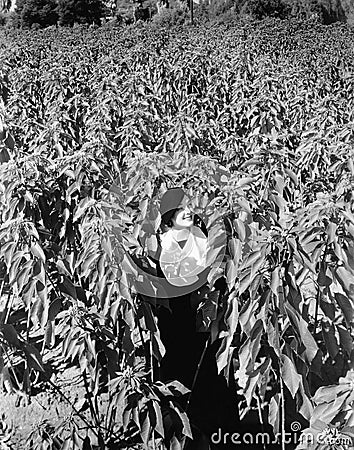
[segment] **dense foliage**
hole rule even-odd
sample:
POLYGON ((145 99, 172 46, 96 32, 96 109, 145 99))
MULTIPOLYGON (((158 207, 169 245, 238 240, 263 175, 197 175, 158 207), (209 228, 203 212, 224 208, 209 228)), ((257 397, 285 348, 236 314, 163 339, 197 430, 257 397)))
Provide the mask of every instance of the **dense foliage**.
POLYGON ((105 8, 102 0, 58 0, 58 8, 57 8, 59 19, 59 25, 72 25, 76 22, 77 23, 94 23, 99 25, 104 14, 105 8))
POLYGON ((262 19, 266 17, 275 17, 284 18, 290 14, 290 9, 289 5, 285 2, 281 0, 250 0, 244 4, 241 11, 245 14, 248 14, 258 19, 262 19))
POLYGON ((58 17, 57 8, 57 4, 55 0, 17 0, 16 5, 16 10, 17 22, 19 26, 32 26, 36 23, 36 26, 43 27, 53 25, 57 23, 58 17))
POLYGON ((163 384, 154 378, 153 361, 160 361, 163 349, 154 312, 154 291, 141 293, 137 266, 143 267, 159 223, 158 201, 167 186, 183 185, 193 198, 196 211, 202 211, 216 250, 223 256, 222 264, 212 268, 206 289, 201 293, 203 325, 223 341, 217 356, 218 370, 226 375, 231 366, 243 399, 239 406, 244 413, 257 407, 262 420, 281 433, 289 429, 295 404, 299 421, 314 430, 335 426, 349 436, 353 431, 354 305, 353 282, 354 269, 353 60, 353 33, 345 26, 330 27, 273 20, 234 27, 188 28, 157 31, 150 27, 90 30, 80 28, 1 34, 1 79, 0 216, 0 255, 3 273, 0 322, 0 368, 7 391, 21 390, 30 396, 32 383, 52 383, 52 375, 76 364, 87 396, 74 404, 73 418, 29 440, 58 448, 66 442, 65 448, 132 448, 139 443, 179 447, 191 433, 187 415, 173 399, 187 392, 179 383, 163 384), (225 275, 228 291, 218 291, 216 280, 225 275))
POLYGON ((15 12, 10 16, 12 20, 12 24, 22 27, 45 27, 58 24, 60 25, 71 26, 75 23, 81 24, 84 23, 92 24, 90 23, 100 24, 102 18, 105 14, 106 10, 103 0, 17 0, 15 12))

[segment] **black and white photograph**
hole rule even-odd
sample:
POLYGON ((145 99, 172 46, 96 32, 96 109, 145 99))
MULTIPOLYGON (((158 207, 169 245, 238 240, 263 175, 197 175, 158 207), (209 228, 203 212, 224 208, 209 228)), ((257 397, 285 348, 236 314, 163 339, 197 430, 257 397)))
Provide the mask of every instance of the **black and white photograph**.
POLYGON ((0 0, 0 450, 354 450, 354 0, 0 0))

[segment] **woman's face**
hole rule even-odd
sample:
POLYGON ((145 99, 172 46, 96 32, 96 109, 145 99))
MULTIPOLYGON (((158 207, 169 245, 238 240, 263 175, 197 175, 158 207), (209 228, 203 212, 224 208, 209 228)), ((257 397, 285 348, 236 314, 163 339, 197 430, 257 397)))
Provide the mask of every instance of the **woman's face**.
POLYGON ((182 229, 191 227, 193 224, 193 217, 194 215, 190 206, 189 205, 188 199, 185 199, 182 204, 181 206, 176 212, 172 219, 173 227, 177 229, 182 229))

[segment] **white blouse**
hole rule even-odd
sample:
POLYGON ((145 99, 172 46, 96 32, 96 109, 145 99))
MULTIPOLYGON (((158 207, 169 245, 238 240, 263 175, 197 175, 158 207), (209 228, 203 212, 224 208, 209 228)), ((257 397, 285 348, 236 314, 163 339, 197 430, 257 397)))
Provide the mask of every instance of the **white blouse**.
POLYGON ((187 239, 183 248, 181 247, 176 239, 176 231, 172 229, 168 231, 161 236, 161 248, 160 263, 161 269, 169 283, 175 286, 188 286, 198 281, 198 274, 205 270, 206 256, 208 248, 208 240, 199 227, 192 226, 189 231, 187 239))

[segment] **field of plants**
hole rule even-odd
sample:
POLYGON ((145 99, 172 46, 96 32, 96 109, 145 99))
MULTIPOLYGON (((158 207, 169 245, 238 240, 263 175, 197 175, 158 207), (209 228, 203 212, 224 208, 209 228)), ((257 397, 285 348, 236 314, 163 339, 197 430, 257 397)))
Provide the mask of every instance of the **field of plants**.
MULTIPOLYGON (((217 356, 218 370, 227 376, 231 366, 242 400, 238 405, 246 420, 249 411, 256 411, 260 421, 281 435, 279 448, 287 449, 283 433, 308 429, 314 436, 334 429, 351 440, 354 436, 354 32, 344 25, 325 26, 287 21, 267 20, 259 23, 158 29, 146 24, 123 28, 48 29, 43 31, 0 31, 0 368, 3 399, 16 397, 22 405, 38 395, 55 395, 68 405, 68 414, 59 421, 38 423, 28 439, 14 446, 19 430, 3 417, 0 428, 0 448, 50 449, 180 448, 191 435, 190 418, 175 399, 187 391, 179 382, 161 383, 152 369, 164 355, 154 308, 159 296, 153 285, 141 289, 141 270, 149 270, 146 255, 156 244, 154 237, 159 225, 158 202, 167 187, 183 186, 194 201, 195 210, 203 216, 218 256, 201 295, 203 326, 210 331, 212 340, 222 339, 217 356), (59 388, 55 380, 74 366, 81 395, 73 401, 59 388), (221 291, 216 281, 225 276, 228 289, 221 291)), ((316 443, 300 444, 298 448, 328 448, 316 443)))

